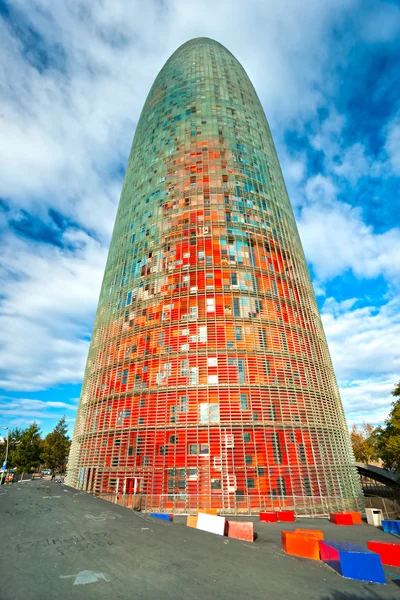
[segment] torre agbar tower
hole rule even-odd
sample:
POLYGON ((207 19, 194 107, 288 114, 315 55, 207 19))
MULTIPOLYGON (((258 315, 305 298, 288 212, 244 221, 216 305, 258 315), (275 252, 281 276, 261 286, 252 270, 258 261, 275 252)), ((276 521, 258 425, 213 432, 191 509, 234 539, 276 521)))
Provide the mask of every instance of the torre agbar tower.
POLYGON ((68 484, 146 510, 189 511, 199 507, 214 507, 224 511, 255 511, 261 508, 287 506, 305 514, 325 514, 333 509, 361 507, 362 496, 338 389, 303 250, 266 117, 253 86, 241 65, 227 49, 212 39, 198 38, 185 43, 169 58, 153 84, 138 123, 128 163, 99 300, 69 460, 68 484))

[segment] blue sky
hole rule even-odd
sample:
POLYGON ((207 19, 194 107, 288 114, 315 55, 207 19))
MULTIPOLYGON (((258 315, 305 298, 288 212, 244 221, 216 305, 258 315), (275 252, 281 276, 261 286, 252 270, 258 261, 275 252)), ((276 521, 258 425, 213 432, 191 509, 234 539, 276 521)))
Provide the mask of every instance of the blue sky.
POLYGON ((171 53, 191 37, 209 36, 223 43, 243 64, 257 90, 271 126, 314 283, 349 425, 366 420, 375 424, 384 421, 391 404, 390 392, 400 377, 400 318, 399 314, 400 258, 400 96, 400 8, 395 2, 362 0, 248 0, 198 0, 195 4, 182 0, 115 0, 109 3, 98 0, 52 3, 47 0, 0 0, 0 425, 25 426, 36 419, 46 434, 64 414, 72 428, 105 261, 131 141, 140 112, 153 80, 171 53))

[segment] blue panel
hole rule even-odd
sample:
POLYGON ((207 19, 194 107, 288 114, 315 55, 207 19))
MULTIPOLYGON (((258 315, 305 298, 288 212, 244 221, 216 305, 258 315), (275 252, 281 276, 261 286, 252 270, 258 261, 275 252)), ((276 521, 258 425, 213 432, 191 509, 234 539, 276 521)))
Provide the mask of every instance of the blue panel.
POLYGON ((379 555, 370 551, 362 552, 340 552, 340 557, 342 576, 348 578, 375 583, 385 584, 386 582, 381 560, 379 555))
POLYGON ((400 521, 398 520, 382 520, 382 527, 384 532, 399 534, 400 534, 400 521))
POLYGON ((320 541, 321 558, 325 563, 344 577, 369 582, 385 584, 386 582, 380 556, 376 553, 362 546, 350 542, 320 541))
POLYGON ((172 521, 171 516, 170 514, 160 513, 150 513, 149 516, 167 521, 172 521))

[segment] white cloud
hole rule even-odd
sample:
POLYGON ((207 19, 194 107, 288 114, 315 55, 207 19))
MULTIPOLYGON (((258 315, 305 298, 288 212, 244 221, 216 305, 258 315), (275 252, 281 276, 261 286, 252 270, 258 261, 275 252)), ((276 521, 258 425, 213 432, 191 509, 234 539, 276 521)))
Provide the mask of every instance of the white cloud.
POLYGON ((11 390, 28 390, 43 389, 59 383, 80 382, 88 350, 88 339, 104 268, 106 252, 97 242, 82 232, 66 230, 63 242, 75 245, 75 250, 62 249, 44 244, 40 245, 20 240, 9 234, 0 247, 3 269, 0 273, 4 295, 0 302, 0 387, 11 390))
POLYGON ((307 259, 312 264, 315 275, 319 281, 325 281, 350 271, 358 278, 374 278, 382 275, 390 281, 400 282, 400 228, 394 227, 383 233, 375 233, 374 228, 364 223, 361 209, 334 199, 337 189, 330 179, 319 174, 308 180, 305 189, 308 201, 302 208, 298 224, 307 259))

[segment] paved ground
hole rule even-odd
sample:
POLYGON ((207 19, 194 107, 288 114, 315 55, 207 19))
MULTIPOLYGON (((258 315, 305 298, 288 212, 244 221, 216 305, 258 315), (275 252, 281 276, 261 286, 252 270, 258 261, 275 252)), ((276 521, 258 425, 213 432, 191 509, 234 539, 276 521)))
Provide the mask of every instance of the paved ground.
MULTIPOLYGON (((287 556, 280 548, 280 524, 256 523, 258 538, 254 544, 224 538, 185 527, 183 518, 177 518, 174 523, 162 522, 78 492, 61 484, 40 480, 0 487, 0 534, 0 600, 104 599, 155 600, 245 600, 287 599, 292 600, 395 600, 400 598, 400 569, 385 567, 388 585, 373 585, 343 579, 320 562, 287 556)), ((326 539, 344 539, 364 544, 367 539, 396 539, 368 525, 340 528, 324 520, 301 519, 301 525, 322 528, 326 539)), ((294 528, 294 523, 285 528, 294 528)))

